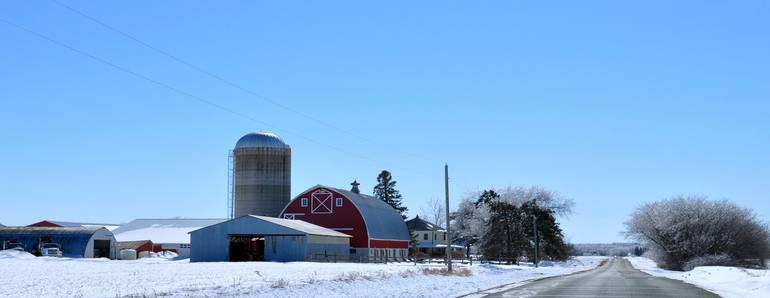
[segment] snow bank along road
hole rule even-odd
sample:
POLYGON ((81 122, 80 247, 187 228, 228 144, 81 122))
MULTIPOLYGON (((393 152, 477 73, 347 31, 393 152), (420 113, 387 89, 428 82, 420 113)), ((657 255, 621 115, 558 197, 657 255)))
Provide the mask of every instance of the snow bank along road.
POLYGON ((191 263, 186 260, 175 261, 158 258, 151 258, 132 261, 118 261, 102 259, 36 258, 30 255, 3 255, 4 251, 0 251, 0 297, 278 297, 451 297, 474 292, 512 282, 561 275, 595 268, 603 258, 591 257, 581 257, 565 262, 554 263, 544 267, 493 265, 455 266, 470 270, 472 276, 446 276, 425 274, 424 269, 444 267, 440 265, 414 265, 410 263, 379 264, 329 263, 309 263, 305 262, 287 263, 258 262, 240 263, 191 263))
POLYGON ((679 298, 690 297, 706 298, 719 296, 707 291, 683 282, 649 275, 633 268, 629 261, 621 258, 614 258, 605 264, 593 270, 566 276, 542 279, 519 287, 489 295, 484 297, 601 297, 608 298, 675 297, 679 298))
POLYGON ((725 298, 738 298, 757 297, 766 298, 770 297, 770 270, 762 270, 720 266, 708 266, 698 267, 688 272, 671 271, 658 268, 655 262, 647 258, 639 257, 628 257, 628 259, 634 267, 654 276, 662 277, 679 280, 689 283, 716 293, 725 298))

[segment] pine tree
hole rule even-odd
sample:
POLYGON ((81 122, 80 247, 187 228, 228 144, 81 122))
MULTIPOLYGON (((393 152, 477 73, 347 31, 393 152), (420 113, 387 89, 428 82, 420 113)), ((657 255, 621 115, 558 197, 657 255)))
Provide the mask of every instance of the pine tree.
POLYGON ((556 213, 552 209, 540 207, 535 200, 523 203, 521 209, 524 214, 524 224, 527 238, 534 240, 535 235, 532 229, 533 221, 533 216, 537 218, 537 224, 538 236, 540 243, 540 251, 538 252, 542 259, 559 260, 565 260, 569 258, 569 247, 564 241, 563 233, 554 215, 556 213))
POLYGON ((515 205, 504 201, 491 201, 485 204, 489 206, 491 216, 487 224, 486 229, 481 245, 481 249, 485 257, 489 259, 496 257, 499 259, 504 259, 508 263, 516 263, 521 251, 525 250, 529 246, 524 229, 521 209, 515 205))
POLYGON ((401 214, 402 218, 407 219, 406 213, 408 209, 407 207, 402 205, 402 197, 400 193, 396 188, 396 181, 392 179, 391 172, 384 170, 378 175, 377 179, 378 183, 373 189, 373 193, 375 197, 383 201, 391 206, 401 214))

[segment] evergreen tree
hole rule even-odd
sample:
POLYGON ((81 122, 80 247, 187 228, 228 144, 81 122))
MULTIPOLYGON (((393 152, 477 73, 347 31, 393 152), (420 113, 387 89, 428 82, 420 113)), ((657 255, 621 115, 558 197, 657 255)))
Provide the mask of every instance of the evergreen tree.
POLYGON ((487 205, 493 202, 501 200, 500 199, 500 195, 493 190, 484 190, 477 200, 475 204, 477 206, 481 205, 482 204, 487 204, 487 205))
POLYGON ((396 181, 392 179, 391 172, 384 170, 378 175, 377 179, 378 183, 373 190, 374 197, 378 198, 391 206, 401 214, 402 218, 407 219, 406 213, 408 209, 407 207, 402 205, 402 197, 400 193, 396 188, 396 181))
POLYGON ((485 204, 489 209, 490 218, 486 225, 486 229, 482 238, 481 247, 482 253, 489 259, 493 258, 504 259, 509 263, 513 262, 516 263, 520 253, 528 247, 529 243, 526 236, 523 223, 522 210, 514 204, 499 200, 499 196, 493 191, 484 191, 477 201, 477 204, 485 204))
MULTIPOLYGON (((524 222, 527 238, 534 240, 533 221, 536 217, 538 236, 540 243, 540 250, 538 253, 542 259, 559 260, 565 260, 569 258, 570 254, 568 245, 564 241, 563 233, 554 215, 554 210, 538 206, 535 200, 526 202, 521 206, 524 216, 524 222)), ((534 254, 534 245, 531 250, 534 254)))

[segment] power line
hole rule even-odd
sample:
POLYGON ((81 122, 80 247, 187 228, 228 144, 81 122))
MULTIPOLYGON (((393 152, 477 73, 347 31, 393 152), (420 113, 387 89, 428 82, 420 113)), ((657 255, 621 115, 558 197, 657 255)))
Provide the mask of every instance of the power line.
POLYGON ((243 86, 226 79, 223 77, 178 57, 170 53, 152 45, 126 32, 114 27, 73 7, 56 0, 49 0, 52 2, 105 28, 137 43, 176 62, 227 85, 267 102, 282 109, 296 114, 320 124, 367 142, 408 156, 433 162, 439 162, 434 159, 420 154, 415 154, 391 147, 366 137, 361 136, 353 132, 336 126, 311 115, 292 108, 243 86))
MULTIPOLYGON (((76 48, 23 26, 0 17, 0 21, 20 30, 81 55, 93 60, 140 79, 170 90, 174 92, 225 112, 271 128, 280 131, 296 136, 310 142, 321 145, 375 164, 383 164, 375 160, 359 154, 351 152, 342 148, 322 142, 287 129, 282 129, 274 125, 241 112, 232 109, 207 99, 188 92, 129 69, 87 52, 76 48)), ((424 172, 414 169, 409 169, 410 171, 421 174, 425 174, 424 172)), ((404 166, 400 168, 406 169, 404 166)))

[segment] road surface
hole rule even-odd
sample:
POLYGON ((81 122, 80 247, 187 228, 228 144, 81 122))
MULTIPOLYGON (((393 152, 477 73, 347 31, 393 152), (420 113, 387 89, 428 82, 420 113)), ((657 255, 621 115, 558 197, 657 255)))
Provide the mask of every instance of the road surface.
POLYGON ((674 280, 652 276, 633 268, 629 261, 621 258, 612 258, 604 265, 592 270, 576 274, 539 280, 525 285, 485 296, 489 298, 500 297, 572 297, 581 298, 585 297, 628 298, 699 297, 711 298, 720 296, 688 284, 674 280))

